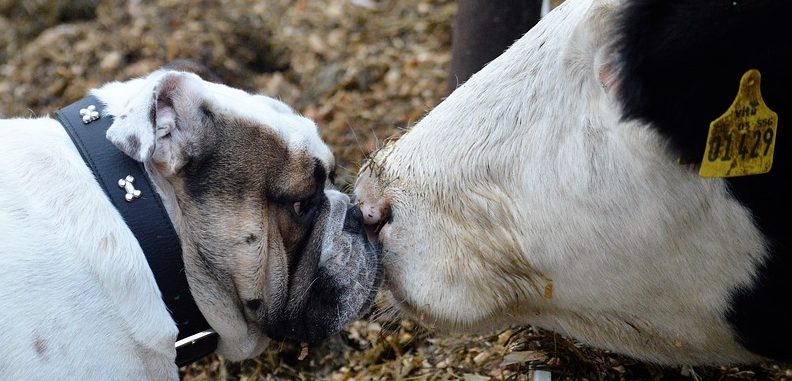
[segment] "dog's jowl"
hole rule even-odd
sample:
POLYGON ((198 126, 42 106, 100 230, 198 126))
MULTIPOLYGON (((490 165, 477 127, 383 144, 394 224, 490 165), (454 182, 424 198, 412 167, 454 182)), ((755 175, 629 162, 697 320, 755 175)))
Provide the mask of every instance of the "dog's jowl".
MULTIPOLYGON (((256 356, 272 338, 314 343, 335 332, 367 309, 376 289, 378 258, 361 229, 362 217, 347 196, 335 190, 331 181, 335 158, 318 136, 316 125, 279 101, 206 81, 191 73, 163 70, 139 79, 110 83, 91 92, 100 104, 81 112, 84 118, 78 128, 96 128, 100 121, 113 120, 105 135, 115 148, 142 164, 179 237, 188 287, 204 318, 218 335, 217 353, 234 360, 256 356)), ((177 379, 174 344, 178 332, 138 242, 113 203, 115 197, 128 201, 133 214, 136 203, 155 196, 138 190, 142 180, 118 173, 119 185, 105 192, 62 125, 52 118, 0 120, 0 340, 0 376, 9 379, 177 379)))
POLYGON ((790 310, 792 259, 789 225, 792 99, 792 52, 787 25, 792 3, 785 1, 567 0, 500 56, 456 90, 404 136, 380 150, 362 170, 356 191, 367 223, 376 228, 383 247, 384 281, 398 306, 426 324, 447 329, 479 330, 517 324, 531 324, 565 334, 595 346, 660 363, 705 364, 748 362, 766 358, 791 361, 792 317, 790 310))

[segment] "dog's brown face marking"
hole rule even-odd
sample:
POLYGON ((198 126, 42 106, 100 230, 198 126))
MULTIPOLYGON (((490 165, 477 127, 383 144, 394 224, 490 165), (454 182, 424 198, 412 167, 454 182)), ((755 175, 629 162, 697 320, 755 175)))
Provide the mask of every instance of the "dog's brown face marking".
MULTIPOLYGON (((294 269, 295 259, 304 247, 319 211, 326 200, 324 194, 325 170, 320 161, 306 152, 291 152, 284 142, 267 127, 252 121, 214 113, 207 105, 202 105, 197 123, 203 126, 202 146, 190 148, 196 154, 190 158, 180 174, 184 187, 179 196, 188 222, 195 225, 189 230, 203 233, 194 240, 199 248, 197 252, 214 273, 228 274, 231 279, 239 272, 249 273, 263 282, 255 288, 262 290, 267 287, 266 260, 268 255, 283 256, 290 269, 294 269), (228 265, 240 263, 239 258, 223 258, 223 246, 229 245, 237 247, 233 252, 240 256, 244 252, 253 260, 243 260, 250 266, 243 269, 232 269, 228 265), (297 202, 301 204, 300 215, 294 209, 297 202), (235 240, 246 245, 234 245, 235 240)), ((250 299, 267 299, 265 295, 254 294, 250 299)), ((228 288, 237 288, 237 280, 228 283, 228 288)))
MULTIPOLYGON (((276 234, 264 235, 274 240, 283 242, 286 252, 294 252, 305 239, 312 226, 318 208, 324 200, 323 186, 326 179, 325 170, 320 161, 306 152, 290 152, 286 144, 267 127, 245 119, 231 118, 216 114, 204 105, 200 122, 206 130, 203 147, 194 149, 199 153, 185 165, 183 173, 186 195, 198 206, 205 210, 212 208, 218 199, 227 201, 216 211, 218 215, 228 214, 226 208, 234 208, 235 200, 247 200, 261 211, 260 219, 267 218, 266 212, 278 228, 276 234), (294 205, 301 202, 302 215, 295 215, 294 205)), ((253 243, 262 233, 257 231, 251 232, 234 232, 234 235, 243 234, 246 243, 253 243)), ((232 218, 240 218, 242 215, 228 215, 232 218)))

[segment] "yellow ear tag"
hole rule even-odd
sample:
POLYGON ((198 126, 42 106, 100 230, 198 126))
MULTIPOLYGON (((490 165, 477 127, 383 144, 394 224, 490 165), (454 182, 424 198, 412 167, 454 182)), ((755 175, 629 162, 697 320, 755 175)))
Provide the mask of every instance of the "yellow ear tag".
POLYGON ((751 69, 742 76, 738 93, 730 108, 710 125, 706 148, 699 173, 703 177, 732 177, 768 173, 772 166, 778 119, 776 113, 769 109, 762 99, 760 87, 761 76, 758 70, 751 69))

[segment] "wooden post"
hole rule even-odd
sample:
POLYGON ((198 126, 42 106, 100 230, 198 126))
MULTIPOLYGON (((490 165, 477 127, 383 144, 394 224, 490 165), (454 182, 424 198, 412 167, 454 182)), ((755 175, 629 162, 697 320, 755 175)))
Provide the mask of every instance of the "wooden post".
POLYGON ((452 57, 449 81, 449 93, 464 82, 473 74, 502 53, 526 32, 539 21, 542 0, 458 0, 458 9, 453 28, 453 40, 452 57))

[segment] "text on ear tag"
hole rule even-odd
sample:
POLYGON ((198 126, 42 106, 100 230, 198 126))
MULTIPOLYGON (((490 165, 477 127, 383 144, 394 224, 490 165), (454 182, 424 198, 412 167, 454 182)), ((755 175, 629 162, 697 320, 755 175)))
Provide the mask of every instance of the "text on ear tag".
POLYGON ((768 173, 772 166, 778 119, 776 113, 769 109, 762 99, 760 84, 761 76, 758 70, 751 69, 742 76, 737 96, 728 110, 710 124, 709 133, 703 158, 699 173, 701 177, 732 177, 768 173))

